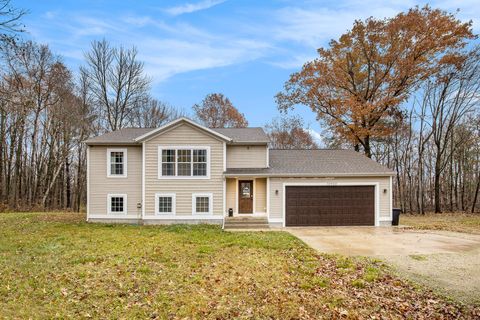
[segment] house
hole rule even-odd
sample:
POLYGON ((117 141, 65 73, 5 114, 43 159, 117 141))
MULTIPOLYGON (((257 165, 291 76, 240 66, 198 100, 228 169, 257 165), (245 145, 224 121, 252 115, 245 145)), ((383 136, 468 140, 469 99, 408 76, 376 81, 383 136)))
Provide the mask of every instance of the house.
POLYGON ((253 217, 265 217, 272 226, 365 225, 391 225, 392 215, 392 181, 393 171, 352 150, 269 150, 269 140, 262 128, 230 128, 214 129, 205 127, 186 118, 179 118, 159 128, 150 129, 128 128, 112 132, 87 140, 87 220, 93 222, 119 222, 151 224, 158 223, 222 223, 231 209, 234 216, 253 217))

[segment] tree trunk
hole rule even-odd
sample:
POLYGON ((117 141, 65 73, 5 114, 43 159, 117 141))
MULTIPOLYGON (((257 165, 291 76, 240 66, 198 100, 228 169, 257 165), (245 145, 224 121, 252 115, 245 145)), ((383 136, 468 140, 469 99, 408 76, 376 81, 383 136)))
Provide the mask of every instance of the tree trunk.
POLYGON ((477 182, 474 194, 474 198, 472 204, 471 213, 474 213, 475 211, 476 204, 478 196, 478 195, 480 188, 480 171, 477 178, 477 182))
POLYGON ((434 177, 434 201, 435 213, 441 213, 441 199, 440 188, 441 168, 441 160, 440 155, 438 152, 435 160, 434 177))

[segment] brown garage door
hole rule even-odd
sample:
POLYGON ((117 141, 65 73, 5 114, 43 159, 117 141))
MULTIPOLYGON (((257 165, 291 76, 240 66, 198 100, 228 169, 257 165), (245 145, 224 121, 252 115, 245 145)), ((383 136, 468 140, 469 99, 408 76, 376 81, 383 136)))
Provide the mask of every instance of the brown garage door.
POLYGON ((285 203, 286 209, 286 226, 353 226, 374 225, 375 221, 374 186, 287 186, 285 203))

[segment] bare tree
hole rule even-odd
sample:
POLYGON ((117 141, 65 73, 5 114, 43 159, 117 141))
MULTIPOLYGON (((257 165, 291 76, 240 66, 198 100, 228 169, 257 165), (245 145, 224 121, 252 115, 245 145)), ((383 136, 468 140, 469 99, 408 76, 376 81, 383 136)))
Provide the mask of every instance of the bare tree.
POLYGON ((129 120, 135 107, 139 105, 147 96, 149 88, 150 82, 149 78, 144 75, 144 67, 143 63, 137 60, 137 51, 135 47, 129 49, 112 47, 106 40, 92 42, 91 50, 85 54, 86 66, 82 67, 81 71, 88 79, 90 84, 89 89, 93 101, 99 108, 100 114, 98 119, 105 119, 104 128, 111 131, 119 129, 129 124, 129 120))
POLYGON ((304 127, 303 120, 297 116, 283 116, 278 118, 274 118, 271 122, 265 125, 265 128, 271 142, 269 147, 277 149, 311 149, 318 148, 318 146, 314 141, 310 134, 304 127))
POLYGON ((12 7, 10 0, 0 0, 0 41, 5 42, 13 42, 16 34, 20 33, 25 31, 25 26, 21 23, 21 19, 27 12, 26 10, 12 7))
POLYGON ((435 191, 435 212, 441 212, 440 187, 440 180, 442 172, 444 171, 456 149, 456 146, 450 145, 452 141, 454 130, 464 116, 473 110, 475 106, 478 106, 478 101, 480 90, 480 46, 474 50, 470 52, 464 62, 457 66, 447 68, 436 77, 427 83, 424 90, 427 102, 432 119, 430 124, 435 151, 434 189, 435 191))
POLYGON ((130 121, 132 126, 136 127, 147 128, 153 128, 158 127, 164 124, 169 121, 173 120, 183 115, 180 111, 164 102, 158 100, 150 97, 148 97, 141 102, 132 112, 130 121))

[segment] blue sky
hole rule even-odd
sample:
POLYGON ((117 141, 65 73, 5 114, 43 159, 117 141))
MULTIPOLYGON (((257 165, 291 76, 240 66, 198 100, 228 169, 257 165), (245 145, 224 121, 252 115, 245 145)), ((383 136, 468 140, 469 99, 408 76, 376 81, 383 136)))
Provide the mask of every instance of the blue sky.
MULTIPOLYGON (((374 16, 380 18, 389 17, 416 5, 423 6, 426 2, 404 0, 384 1, 357 0, 345 1, 267 1, 233 0, 142 1, 123 0, 69 1, 47 0, 37 1, 13 0, 14 5, 31 11, 24 19, 28 33, 27 37, 49 45, 54 52, 62 56, 67 65, 76 71, 83 62, 83 52, 87 51, 92 40, 105 38, 115 44, 138 47, 140 61, 144 61, 147 74, 153 79, 152 92, 154 97, 188 111, 194 103, 201 101, 206 94, 213 92, 223 92, 247 118, 252 126, 262 126, 279 114, 273 97, 283 86, 290 74, 300 69, 303 63, 315 57, 317 48, 327 45, 330 39, 336 38, 350 28, 354 20, 374 16)), ((477 0, 460 1, 432 1, 429 5, 453 12, 459 8, 458 17, 464 20, 473 20, 475 33, 479 32, 480 8, 477 0)), ((294 111, 302 116, 309 127, 317 132, 322 132, 313 113, 304 107, 294 111)))

